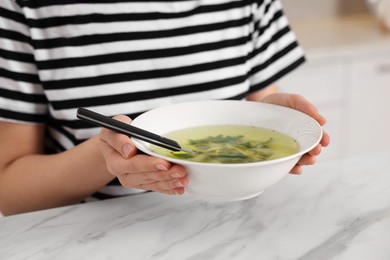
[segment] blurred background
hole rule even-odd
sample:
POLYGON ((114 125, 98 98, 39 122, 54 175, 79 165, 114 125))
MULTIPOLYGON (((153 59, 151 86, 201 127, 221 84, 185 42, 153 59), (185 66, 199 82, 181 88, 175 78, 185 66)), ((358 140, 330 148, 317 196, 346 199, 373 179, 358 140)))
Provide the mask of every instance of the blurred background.
POLYGON ((303 95, 317 106, 320 111, 327 119, 326 130, 331 134, 331 144, 318 159, 323 160, 388 151, 390 146, 390 0, 282 0, 285 12, 307 56, 307 63, 284 78, 279 82, 280 90, 288 92, 295 92, 303 95))

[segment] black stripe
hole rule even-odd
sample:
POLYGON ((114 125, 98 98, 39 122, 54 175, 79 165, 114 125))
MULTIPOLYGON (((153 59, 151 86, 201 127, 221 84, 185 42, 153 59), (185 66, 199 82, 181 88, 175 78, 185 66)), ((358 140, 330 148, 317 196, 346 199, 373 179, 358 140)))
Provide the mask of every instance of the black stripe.
POLYGON ((118 179, 116 178, 112 180, 108 185, 120 185, 120 183, 118 179))
POLYGON ((267 80, 266 80, 250 87, 250 92, 254 92, 263 88, 271 85, 281 78, 285 75, 293 70, 306 61, 304 57, 302 57, 282 70, 281 70, 273 76, 267 80))
POLYGON ((245 98, 248 94, 248 92, 245 92, 240 94, 224 99, 227 100, 241 100, 245 98))
MULTIPOLYGON (((69 133, 62 129, 60 128, 65 127, 66 127, 74 129, 86 129, 91 128, 91 124, 81 120, 75 119, 77 120, 57 120, 56 123, 50 123, 51 128, 52 127, 66 136, 72 141, 74 145, 77 145, 85 141, 87 139, 76 139, 69 134, 69 133)), ((47 151, 51 151, 52 152, 50 153, 67 150, 64 147, 50 136, 45 137, 49 138, 51 143, 50 147, 46 147, 47 151)), ((224 99, 226 100, 242 100, 247 95, 247 91, 243 93, 230 97, 224 99)), ((145 111, 141 111, 143 112, 131 114, 127 114, 127 116, 133 119, 134 119, 145 111)), ((118 182, 114 181, 109 184, 118 184, 116 183, 118 182)), ((144 152, 138 151, 138 155, 139 154, 144 152)), ((109 116, 114 116, 114 114, 112 115, 106 115, 109 116)))
POLYGON ((16 12, 5 9, 0 7, 0 17, 6 18, 10 20, 16 21, 16 22, 25 24, 26 23, 25 18, 23 15, 16 12))
MULTIPOLYGON (((62 146, 55 138, 51 136, 49 132, 47 131, 45 134, 45 148, 44 150, 46 154, 56 154, 63 151, 67 150, 66 147, 62 146)), ((75 143, 72 144, 76 145, 75 143)))
POLYGON ((260 24, 261 21, 257 21, 255 24, 255 29, 258 33, 258 35, 260 35, 264 34, 265 31, 270 28, 272 24, 273 24, 279 19, 282 17, 283 17, 283 12, 280 10, 276 12, 266 25, 265 25, 261 27, 260 24))
POLYGON ((102 193, 98 192, 96 192, 90 197, 92 197, 99 200, 103 200, 115 198, 117 198, 120 196, 115 196, 102 193))
MULTIPOLYGON (((68 139, 74 144, 76 145, 80 143, 79 140, 77 140, 75 136, 70 133, 66 130, 64 129, 64 125, 60 124, 65 121, 63 120, 57 120, 56 118, 54 121, 52 117, 49 117, 46 123, 49 127, 56 130, 57 132, 61 133, 61 135, 66 137, 68 139)), ((59 143, 57 139, 56 141, 53 137, 52 143, 53 141, 53 144, 57 150, 62 151, 66 150, 66 148, 59 143)), ((47 134, 47 136, 50 136, 50 134, 47 134)), ((76 118, 76 113, 75 116, 76 118)))
POLYGON ((282 58, 288 54, 290 52, 298 47, 298 46, 297 42, 293 42, 278 52, 271 56, 268 60, 263 63, 256 66, 251 69, 250 74, 251 75, 253 75, 263 70, 273 63, 277 61, 278 59, 282 58))
MULTIPOLYGON (((70 128, 75 129, 88 129, 92 127, 91 124, 85 121, 76 119, 74 120, 57 120, 59 125, 70 128)), ((126 114, 126 116, 131 117, 129 118, 134 119, 138 116, 144 112, 143 110, 142 112, 129 114, 126 114)), ((115 115, 117 115, 114 111, 112 115, 107 115, 105 116, 112 117, 115 115)), ((77 140, 76 143, 79 143, 86 140, 82 139, 81 140, 77 140)), ((77 105, 79 104, 75 104, 75 108, 82 107, 77 105)), ((108 104, 103 104, 106 105, 108 104)))
POLYGON ((2 68, 0 68, 0 77, 2 77, 12 79, 16 81, 21 81, 31 83, 39 84, 40 82, 38 76, 33 74, 22 73, 9 71, 2 68))
POLYGON ((29 63, 35 63, 34 56, 30 54, 24 53, 16 52, 0 49, 0 57, 11 60, 24 62, 29 63))
POLYGON ((272 0, 265 6, 263 14, 264 13, 268 13, 271 6, 272 3, 273 5, 274 0, 272 0))
POLYGON ((214 50, 218 50, 230 47, 244 45, 249 39, 249 37, 240 37, 242 38, 233 39, 217 42, 207 43, 196 45, 181 47, 149 50, 143 51, 126 52, 100 55, 78 58, 72 58, 56 59, 45 61, 41 61, 37 62, 39 70, 73 67, 77 67, 124 61, 139 60, 147 59, 148 60, 158 58, 178 56, 204 52, 214 50))
POLYGON ((34 47, 37 49, 46 49, 67 46, 79 46, 97 44, 101 44, 110 42, 148 39, 165 38, 177 36, 182 36, 192 34, 201 33, 243 26, 250 22, 250 17, 246 17, 240 19, 211 24, 191 26, 172 29, 154 31, 132 32, 121 33, 101 34, 97 34, 74 37, 66 38, 56 38, 40 40, 34 40, 34 47))
POLYGON ((145 91, 133 93, 112 95, 108 96, 102 96, 98 97, 94 96, 87 98, 76 99, 59 101, 53 101, 52 104, 53 108, 57 110, 73 108, 80 107, 84 107, 99 106, 107 104, 113 104, 126 102, 146 100, 150 99, 179 95, 196 92, 200 92, 229 86, 242 83, 247 79, 246 75, 236 77, 224 79, 222 80, 179 87, 149 91, 145 91))
MULTIPOLYGON (((58 124, 62 126, 62 127, 66 127, 74 129, 86 129, 91 128, 91 124, 82 120, 81 120, 75 119, 77 120, 58 120, 58 124)), ((224 99, 227 100, 242 100, 247 94, 247 92, 244 92, 237 95, 226 98, 224 99)), ((146 111, 142 111, 138 113, 126 114, 130 118, 134 119, 146 111)), ((78 144, 86 140, 84 139, 80 139, 82 140, 76 140, 74 144, 78 144)), ((111 117, 115 115, 115 111, 114 113, 110 115, 105 115, 111 117)), ((78 107, 77 105, 74 107, 78 107)))
POLYGON ((5 98, 10 99, 27 102, 39 104, 39 103, 44 104, 48 103, 47 102, 46 96, 39 94, 30 94, 32 93, 27 94, 15 91, 4 89, 0 88, 0 96, 5 98))
MULTIPOLYGON (((21 6, 32 8, 46 7, 51 6, 62 5, 83 4, 108 4, 123 3, 127 3, 130 1, 128 0, 92 0, 94 1, 88 0, 32 0, 28 1, 20 0, 16 0, 17 3, 21 6)), ((191 2, 194 0, 156 0, 154 1, 147 1, 149 3, 152 2, 157 2, 155 3, 164 2, 182 2, 187 1, 191 2)), ((146 1, 142 0, 133 0, 130 2, 135 3, 145 3, 146 1)))
MULTIPOLYGON (((254 49, 252 53, 249 55, 249 59, 253 58, 253 57, 262 52, 266 50, 269 46, 269 45, 273 43, 279 39, 284 35, 290 32, 291 30, 289 26, 288 25, 283 28, 278 30, 270 39, 270 40, 263 44, 260 48, 254 49)), ((278 20, 282 15, 282 12, 278 11, 280 12, 275 13, 273 17, 269 22, 268 24, 262 27, 259 27, 259 23, 258 22, 256 26, 258 31, 258 35, 263 35, 266 30, 270 28, 272 24, 278 20)), ((256 33, 252 36, 258 37, 256 33)))
POLYGON ((257 55, 263 53, 270 45, 275 43, 276 42, 286 34, 290 32, 290 29, 287 25, 286 27, 278 31, 266 42, 259 48, 255 49, 248 55, 248 59, 252 59, 257 55))
POLYGON ((0 38, 3 38, 16 41, 22 42, 26 43, 31 44, 31 39, 27 36, 18 32, 2 29, 0 27, 0 38))
POLYGON ((124 82, 128 82, 136 80, 150 79, 155 78, 170 77, 204 71, 210 71, 216 69, 233 66, 240 64, 244 64, 246 61, 246 57, 238 57, 236 58, 222 60, 201 64, 180 67, 178 68, 162 69, 150 71, 146 71, 130 72, 106 75, 83 78, 70 79, 54 81, 48 81, 42 82, 44 88, 48 90, 55 89, 61 89, 79 87, 90 86, 94 86, 113 83, 124 82))
POLYGON ((36 123, 46 123, 47 119, 46 115, 32 114, 25 113, 13 111, 2 109, 0 109, 0 117, 8 118, 16 120, 33 122, 36 123))
POLYGON ((57 154, 58 152, 59 151, 50 145, 46 145, 46 143, 44 149, 44 154, 57 154))
POLYGON ((146 21, 165 19, 174 19, 186 17, 197 14, 216 12, 221 11, 228 10, 236 8, 241 8, 246 5, 251 1, 246 0, 244 1, 236 1, 222 4, 205 6, 199 6, 191 10, 183 12, 165 13, 160 12, 138 13, 126 13, 104 14, 100 14, 96 13, 74 16, 66 16, 54 17, 39 19, 27 19, 29 26, 33 28, 46 28, 55 27, 72 24, 88 24, 92 22, 95 23, 104 23, 133 21, 137 21, 148 20, 146 21))

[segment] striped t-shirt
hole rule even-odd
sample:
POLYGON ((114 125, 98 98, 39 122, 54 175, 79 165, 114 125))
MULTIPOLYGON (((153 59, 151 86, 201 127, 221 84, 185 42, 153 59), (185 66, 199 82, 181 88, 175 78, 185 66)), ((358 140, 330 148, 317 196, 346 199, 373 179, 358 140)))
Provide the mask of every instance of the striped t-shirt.
POLYGON ((242 99, 249 93, 270 85, 304 61, 303 53, 290 29, 279 0, 192 0, 182 1, 78 0, 1 0, 0 5, 0 120, 23 123, 47 124, 46 139, 46 152, 51 153, 64 151, 97 134, 99 129, 77 119, 76 114, 77 107, 85 107, 109 116, 125 114, 133 118, 145 111, 159 106, 180 102, 209 99, 242 99))

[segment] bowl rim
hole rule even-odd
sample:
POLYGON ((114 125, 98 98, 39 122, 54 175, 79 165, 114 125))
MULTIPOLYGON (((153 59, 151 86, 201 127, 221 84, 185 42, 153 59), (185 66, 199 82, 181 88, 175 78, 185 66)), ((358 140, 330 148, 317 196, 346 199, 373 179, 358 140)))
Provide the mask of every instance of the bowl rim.
MULTIPOLYGON (((274 104, 258 102, 254 101, 236 100, 205 100, 201 101, 193 101, 178 103, 173 104, 160 107, 147 111, 143 114, 147 113, 151 111, 170 106, 190 104, 198 103, 211 102, 252 102, 260 104, 266 106, 276 107, 280 110, 291 110, 295 113, 299 113, 304 115, 305 117, 310 118, 320 131, 320 133, 317 140, 310 146, 293 154, 279 158, 268 160, 256 162, 242 163, 232 164, 212 163, 198 162, 180 159, 177 159, 159 154, 152 151, 145 146, 145 142, 132 137, 131 138, 136 148, 149 155, 155 157, 160 158, 173 163, 180 164, 186 166, 203 166, 221 168, 234 168, 251 167, 255 166, 275 164, 279 162, 287 161, 292 159, 300 157, 311 150, 319 144, 323 136, 323 129, 321 125, 313 118, 306 114, 300 111, 290 108, 274 104)), ((135 118, 133 121, 134 122, 138 121, 135 118)))

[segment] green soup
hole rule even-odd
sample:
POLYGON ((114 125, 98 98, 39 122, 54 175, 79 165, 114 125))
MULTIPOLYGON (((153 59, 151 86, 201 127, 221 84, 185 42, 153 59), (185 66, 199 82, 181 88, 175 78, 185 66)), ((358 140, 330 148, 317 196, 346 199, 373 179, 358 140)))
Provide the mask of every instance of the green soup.
POLYGON ((183 147, 188 148, 196 152, 193 155, 185 152, 176 152, 152 145, 151 149, 152 151, 168 157, 198 162, 231 164, 256 162, 275 159, 291 155, 298 152, 300 148, 296 140, 289 136, 274 130, 252 126, 234 125, 214 125, 210 126, 205 126, 189 128, 167 133, 165 137, 175 140, 183 147))

